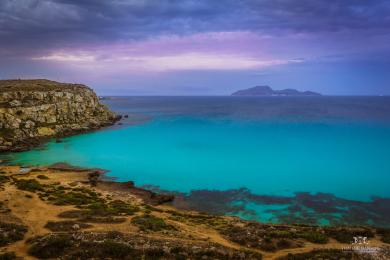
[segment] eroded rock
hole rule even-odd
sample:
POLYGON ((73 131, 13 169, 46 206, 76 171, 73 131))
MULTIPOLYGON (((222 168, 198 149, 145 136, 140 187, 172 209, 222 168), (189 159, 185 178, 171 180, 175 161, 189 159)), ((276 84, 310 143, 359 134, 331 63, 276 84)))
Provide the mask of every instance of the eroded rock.
POLYGON ((47 80, 0 80, 0 151, 19 151, 26 150, 38 145, 44 140, 51 137, 58 137, 70 135, 97 129, 101 127, 113 124, 120 118, 99 102, 99 100, 93 90, 84 85, 60 83, 47 80))

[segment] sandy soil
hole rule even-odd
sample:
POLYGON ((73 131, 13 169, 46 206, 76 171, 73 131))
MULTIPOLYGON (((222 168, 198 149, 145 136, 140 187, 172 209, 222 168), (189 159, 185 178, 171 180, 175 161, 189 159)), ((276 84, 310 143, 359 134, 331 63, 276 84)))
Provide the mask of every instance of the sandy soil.
MULTIPOLYGON (((22 223, 28 227, 28 231, 25 235, 23 240, 19 241, 1 249, 0 251, 11 251, 26 259, 36 259, 28 255, 28 243, 25 242, 34 236, 46 234, 52 232, 44 227, 48 221, 56 221, 65 220, 59 218, 57 214, 77 208, 73 206, 56 206, 48 203, 40 199, 37 194, 20 190, 10 183, 6 183, 0 193, 0 199, 11 212, 0 213, 1 221, 7 222, 22 223)), ((44 175, 50 178, 47 180, 36 179, 43 184, 61 183, 63 185, 77 185, 90 187, 87 183, 87 172, 61 171, 50 170, 46 168, 27 173, 20 173, 20 167, 16 166, 11 166, 7 167, 0 167, 0 170, 7 172, 8 175, 18 179, 29 178, 27 179, 35 178, 39 175, 44 175)), ((167 214, 156 212, 158 216, 165 219, 167 223, 173 225, 181 232, 181 236, 175 239, 209 241, 231 248, 238 249, 243 247, 226 239, 214 229, 208 227, 204 225, 192 225, 185 223, 173 221, 167 217, 167 214)), ((329 243, 322 245, 305 242, 304 247, 281 250, 273 253, 252 249, 263 254, 264 259, 273 259, 291 253, 301 253, 310 251, 317 248, 341 248, 346 245, 333 240, 329 242, 329 243)), ((108 224, 92 223, 93 227, 86 230, 95 231, 104 231, 113 230, 125 233, 135 233, 139 232, 138 228, 130 223, 132 217, 127 217, 125 222, 117 224, 108 224)), ((115 199, 141 204, 143 200, 132 194, 125 191, 117 191, 104 185, 98 185, 94 190, 106 196, 110 196, 115 199)), ((370 240, 370 246, 383 246, 384 244, 377 238, 370 240)), ((159 237, 168 238, 162 234, 150 234, 150 236, 159 237)), ((165 205, 157 208, 174 210, 173 208, 165 205)))

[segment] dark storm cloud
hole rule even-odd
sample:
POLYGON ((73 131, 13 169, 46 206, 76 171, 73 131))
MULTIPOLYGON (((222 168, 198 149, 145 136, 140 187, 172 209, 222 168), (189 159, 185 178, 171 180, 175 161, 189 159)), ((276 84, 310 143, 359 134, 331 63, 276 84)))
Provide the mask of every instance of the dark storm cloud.
POLYGON ((290 1, 286 0, 264 1, 251 0, 249 5, 254 11, 254 17, 261 21, 265 17, 263 25, 266 24, 272 28, 283 29, 289 29, 306 32, 309 31, 329 31, 352 30, 357 29, 361 30, 374 29, 388 29, 390 22, 390 2, 385 0, 321 0, 317 1, 307 0, 290 1))
POLYGON ((226 86, 245 88, 257 84, 269 84, 281 88, 298 87, 326 93, 345 94, 388 94, 388 74, 390 47, 390 0, 384 0, 77 0, 0 0, 0 78, 47 78, 61 81, 86 83, 96 87, 105 93, 113 93, 110 89, 114 86, 122 91, 130 90, 140 94, 162 93, 183 94, 226 94, 226 86))
POLYGON ((191 0, 161 0, 157 1, 147 0, 43 0, 1 0, 0 5, 0 54, 5 55, 9 52, 22 52, 28 48, 28 50, 52 47, 65 47, 80 44, 89 44, 154 37, 164 34, 189 34, 198 32, 247 30, 269 35, 284 33, 322 33, 359 31, 363 36, 374 34, 389 34, 390 22, 390 1, 384 0, 300 0, 296 1, 284 0, 220 0, 216 1, 204 0, 197 1, 191 0))

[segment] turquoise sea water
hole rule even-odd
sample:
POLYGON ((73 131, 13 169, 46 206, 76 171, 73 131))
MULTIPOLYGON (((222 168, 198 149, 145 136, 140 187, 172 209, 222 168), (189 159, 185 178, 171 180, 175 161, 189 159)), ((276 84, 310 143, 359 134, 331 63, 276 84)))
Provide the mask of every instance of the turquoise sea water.
POLYGON ((62 143, 50 142, 44 148, 10 155, 14 162, 30 165, 44 165, 60 162, 81 166, 103 168, 109 170, 108 176, 116 177, 120 181, 134 180, 137 185, 153 185, 164 191, 175 191, 183 199, 175 204, 179 207, 203 210, 219 214, 239 215, 246 218, 275 222, 298 222, 328 224, 338 223, 349 224, 370 224, 389 226, 390 196, 390 98, 280 98, 164 97, 140 97, 106 102, 111 108, 123 114, 129 114, 129 118, 123 121, 123 125, 92 133, 66 138, 62 143))

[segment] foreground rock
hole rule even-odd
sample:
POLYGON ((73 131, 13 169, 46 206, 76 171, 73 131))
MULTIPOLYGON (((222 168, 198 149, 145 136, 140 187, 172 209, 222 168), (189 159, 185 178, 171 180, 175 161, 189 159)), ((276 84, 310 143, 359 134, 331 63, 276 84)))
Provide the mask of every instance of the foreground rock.
POLYGON ((117 116, 101 103, 93 90, 84 85, 60 83, 47 80, 0 80, 0 152, 5 151, 20 151, 29 149, 34 146, 38 145, 43 140, 49 137, 58 137, 65 136, 96 129, 112 124, 119 119, 117 116))

